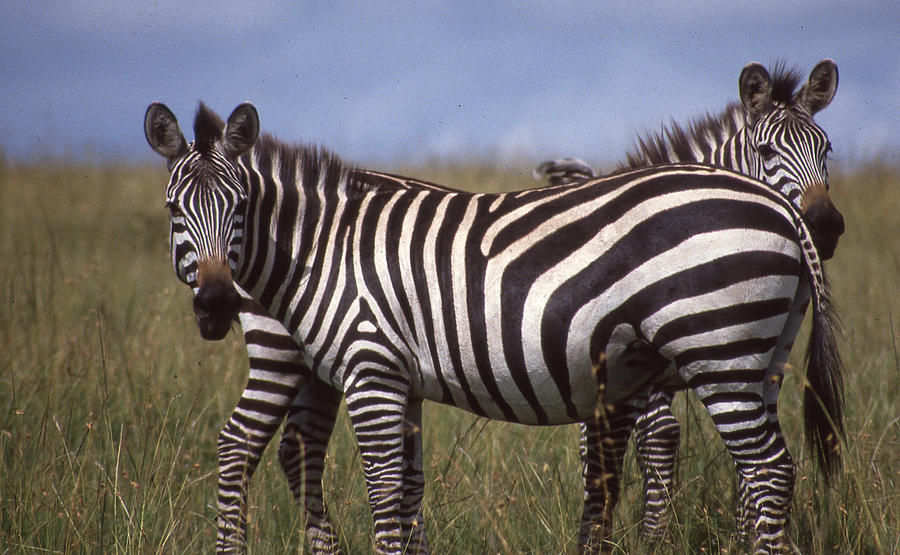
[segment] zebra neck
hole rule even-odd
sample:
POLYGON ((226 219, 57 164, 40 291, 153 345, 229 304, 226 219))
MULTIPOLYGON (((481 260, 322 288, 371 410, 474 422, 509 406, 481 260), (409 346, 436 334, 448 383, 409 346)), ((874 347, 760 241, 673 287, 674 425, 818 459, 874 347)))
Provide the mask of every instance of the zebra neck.
POLYGON ((320 267, 326 254, 323 246, 340 234, 341 218, 345 206, 360 194, 358 189, 365 186, 349 180, 350 168, 329 152, 314 147, 285 145, 270 139, 271 143, 264 142, 241 160, 242 175, 248 194, 242 249, 235 281, 274 316, 283 322, 286 314, 297 313, 289 306, 292 299, 302 298, 304 285, 309 276, 303 268, 320 267))

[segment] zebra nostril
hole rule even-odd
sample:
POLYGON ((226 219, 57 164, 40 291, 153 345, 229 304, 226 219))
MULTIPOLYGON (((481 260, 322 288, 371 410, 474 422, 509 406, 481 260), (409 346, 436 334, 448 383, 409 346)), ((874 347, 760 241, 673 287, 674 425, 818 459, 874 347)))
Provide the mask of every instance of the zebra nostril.
POLYGON ((193 300, 193 306, 195 314, 198 318, 233 319, 240 307, 241 299, 239 295, 230 284, 216 282, 202 286, 198 291, 193 300))

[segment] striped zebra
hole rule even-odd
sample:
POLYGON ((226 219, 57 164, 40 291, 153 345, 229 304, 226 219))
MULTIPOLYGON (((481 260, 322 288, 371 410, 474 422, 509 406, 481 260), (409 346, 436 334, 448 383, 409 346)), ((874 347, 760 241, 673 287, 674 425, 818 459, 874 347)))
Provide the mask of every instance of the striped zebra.
POLYGON ((834 336, 833 315, 817 252, 797 210, 781 195, 748 178, 702 165, 651 168, 576 184, 502 194, 478 194, 420 189, 380 189, 349 179, 353 171, 332 154, 305 150, 260 134, 257 111, 247 103, 236 108, 225 124, 204 106, 197 112, 194 143, 187 144, 172 113, 162 104, 152 104, 145 116, 145 132, 153 149, 168 159, 171 175, 165 194, 171 217, 176 272, 182 281, 197 284, 193 307, 204 338, 223 338, 243 305, 236 283, 290 331, 311 373, 343 394, 362 457, 378 553, 397 553, 422 546, 403 532, 417 525, 403 516, 410 474, 421 478, 421 441, 409 442, 407 432, 420 426, 422 399, 450 404, 490 418, 535 425, 585 422, 586 499, 578 539, 585 552, 607 548, 625 442, 653 384, 668 377, 662 372, 624 375, 633 349, 675 363, 677 373, 701 397, 733 457, 755 513, 755 548, 762 553, 786 548, 785 526, 796 472, 779 430, 765 414, 763 380, 797 297, 810 294, 814 313, 806 377, 818 403, 805 403, 806 430, 827 475, 837 467, 842 417, 841 363, 834 336))
MULTIPOLYGON (((674 124, 659 133, 640 138, 635 148, 617 172, 663 164, 697 162, 723 167, 761 180, 790 199, 801 210, 823 261, 831 258, 844 228, 842 216, 826 198, 828 186, 826 161, 831 146, 826 133, 812 119, 832 101, 838 85, 837 65, 826 58, 815 66, 801 89, 800 73, 777 63, 771 75, 761 64, 751 63, 742 70, 739 80, 740 103, 731 103, 717 116, 708 115, 685 127, 674 124)), ((635 426, 635 442, 643 477, 644 495, 643 534, 651 540, 659 540, 667 530, 680 427, 671 410, 674 390, 654 392, 635 426)), ((576 158, 544 162, 535 171, 535 176, 547 178, 553 184, 571 183, 596 176, 591 167, 576 158)), ((767 409, 774 418, 784 367, 792 346, 793 337, 786 337, 786 342, 778 347, 765 394, 767 409)), ((801 298, 791 312, 788 328, 798 330, 806 313, 808 302, 801 298)), ((738 529, 745 536, 752 519, 745 499, 739 504, 738 529)), ((741 487, 741 497, 747 494, 741 487)))
MULTIPOLYGON (((337 537, 327 515, 321 483, 327 446, 332 433, 341 398, 338 391, 323 381, 314 379, 305 359, 305 354, 280 322, 268 315, 263 307, 238 287, 242 300, 238 318, 243 332, 249 360, 248 382, 239 401, 218 437, 219 472, 218 483, 217 552, 244 551, 246 547, 247 498, 249 482, 265 449, 281 424, 286 419, 278 454, 279 461, 296 501, 306 512, 305 534, 314 553, 334 554, 341 552, 337 537)), ((426 550, 423 521, 419 509, 424 488, 424 476, 420 473, 408 475, 404 500, 404 538, 417 538, 422 552, 426 550)), ((349 180, 359 187, 383 190, 410 188, 444 190, 441 186, 429 182, 368 170, 350 169, 349 180)), ((180 249, 179 239, 187 237, 181 227, 172 231, 173 261, 189 267, 193 259, 179 262, 189 251, 180 249)), ((421 427, 409 427, 408 436, 413 451, 421 451, 421 427)), ((198 286, 196 272, 189 271, 187 284, 196 292, 198 286)), ((303 156, 317 156, 311 150, 303 156)))

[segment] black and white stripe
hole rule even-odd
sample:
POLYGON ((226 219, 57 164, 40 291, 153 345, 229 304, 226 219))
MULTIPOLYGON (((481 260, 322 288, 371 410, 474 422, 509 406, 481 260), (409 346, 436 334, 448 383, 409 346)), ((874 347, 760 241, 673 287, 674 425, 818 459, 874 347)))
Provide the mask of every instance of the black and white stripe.
MULTIPOLYGON (((194 146, 187 146, 170 111, 158 103, 149 107, 145 127, 150 145, 169 159, 174 174, 166 193, 175 214, 193 221, 230 247, 225 259, 213 260, 196 238, 198 320, 226 319, 212 307, 226 306, 231 277, 290 331, 315 376, 344 393, 363 460, 379 553, 403 551, 408 476, 421 477, 421 443, 410 445, 404 432, 420 423, 422 398, 452 404, 491 417, 532 424, 586 423, 590 440, 583 450, 604 479, 586 500, 580 538, 588 549, 607 538, 622 454, 615 444, 629 433, 643 397, 621 373, 630 344, 636 340, 663 359, 674 361, 680 374, 705 402, 736 463, 755 513, 757 547, 762 550, 781 548, 793 481, 793 463, 764 409, 762 381, 794 302, 809 281, 815 317, 808 378, 834 423, 841 422, 840 378, 827 295, 817 253, 796 210, 777 193, 736 174, 701 166, 654 168, 568 186, 494 195, 425 190, 368 188, 350 178, 351 170, 329 154, 306 152, 264 136, 257 141, 257 113, 249 104, 238 107, 225 125, 203 108, 197 115, 194 146), (214 186, 232 190, 240 200, 219 210, 220 215, 242 210, 245 218, 201 218, 189 211, 204 186, 199 177, 217 170, 217 163, 231 163, 239 178, 222 171, 214 186), (622 399, 609 408, 603 400, 622 399)), ((823 444, 837 441, 826 418, 810 413, 807 419, 824 462, 833 463, 837 454, 823 444)), ((648 375, 636 389, 646 391, 663 375, 648 375)))
MULTIPOLYGON (((744 68, 739 79, 740 103, 731 103, 719 115, 703 117, 686 126, 672 125, 658 133, 638 139, 636 147, 619 171, 673 163, 700 162, 732 170, 763 181, 792 201, 812 228, 815 241, 823 260, 831 257, 844 226, 840 213, 831 205, 813 201, 822 190, 828 190, 827 155, 832 150, 827 135, 812 117, 828 105, 836 92, 839 74, 833 61, 827 59, 817 64, 801 88, 799 73, 777 63, 771 76, 762 65, 752 63, 744 68)), ((681 428, 671 411, 674 390, 654 392, 635 426, 635 440, 644 482, 644 535, 654 540, 664 535, 668 525, 676 457, 681 428)), ((807 310, 808 300, 801 297, 791 311, 789 320, 767 373, 766 403, 770 414, 774 415, 784 367, 807 310)), ((535 171, 535 176, 556 184, 571 183, 596 175, 591 167, 576 158, 544 162, 535 171)), ((746 533, 748 509, 742 505, 739 510, 739 529, 746 533)))

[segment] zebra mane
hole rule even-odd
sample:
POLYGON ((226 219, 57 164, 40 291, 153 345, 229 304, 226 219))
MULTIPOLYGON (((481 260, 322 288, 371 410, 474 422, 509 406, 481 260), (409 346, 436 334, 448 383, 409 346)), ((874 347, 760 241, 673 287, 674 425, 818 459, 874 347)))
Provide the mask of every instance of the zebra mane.
POLYGON ((708 137, 720 137, 734 135, 743 123, 743 109, 737 102, 730 102, 720 114, 714 115, 707 113, 703 116, 690 121, 686 127, 674 122, 665 126, 658 132, 640 136, 636 140, 635 150, 627 154, 626 161, 618 170, 638 169, 671 162, 676 160, 682 162, 699 162, 698 157, 691 146, 697 137, 704 143, 709 141, 708 137))
MULTIPOLYGON (((635 149, 627 154, 625 163, 619 166, 616 171, 635 169, 674 162, 700 162, 692 145, 695 143, 706 144, 714 137, 718 139, 734 135, 745 122, 744 108, 739 102, 729 102, 723 111, 715 115, 708 113, 691 121, 685 126, 672 122, 657 132, 639 136, 636 140, 635 149)), ((802 75, 796 68, 787 68, 785 61, 776 61, 771 72, 772 86, 772 101, 777 105, 788 107, 797 101, 802 75)))
POLYGON ((222 138, 225 125, 220 117, 202 102, 200 102, 194 121, 194 143, 197 150, 203 155, 208 154, 216 143, 222 138))
MULTIPOLYGON (((347 187, 349 192, 365 188, 365 184, 356 183, 348 184, 346 177, 351 168, 330 151, 316 145, 284 142, 268 133, 262 133, 249 153, 261 164, 277 162, 281 169, 280 176, 282 183, 299 183, 301 175, 307 182, 318 183, 323 174, 326 186, 330 191, 342 186, 347 187)), ((201 102, 196 113, 194 124, 195 148, 203 155, 208 154, 217 142, 223 138, 225 123, 216 113, 201 102)))
POLYGON ((334 191, 341 187, 350 193, 369 189, 366 184, 347 179, 349 174, 355 167, 345 162, 338 156, 326 148, 313 144, 285 142, 268 133, 262 133, 248 155, 256 158, 256 163, 260 165, 270 164, 276 160, 280 169, 280 179, 282 183, 300 183, 301 179, 307 183, 319 183, 324 175, 324 184, 326 192, 334 191))
POLYGON ((788 106, 792 104, 797 100, 798 88, 802 81, 802 75, 798 69, 793 67, 789 68, 783 60, 778 60, 773 66, 771 74, 772 82, 772 101, 778 104, 788 106))

